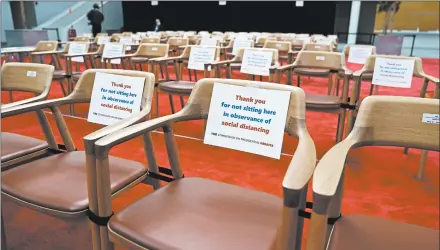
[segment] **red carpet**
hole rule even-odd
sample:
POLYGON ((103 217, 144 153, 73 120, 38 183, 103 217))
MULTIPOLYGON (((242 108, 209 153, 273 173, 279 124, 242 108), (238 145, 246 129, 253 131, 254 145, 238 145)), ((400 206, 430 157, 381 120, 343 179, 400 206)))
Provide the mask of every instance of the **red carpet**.
MULTIPOLYGON (((366 214, 439 229, 439 153, 429 151, 424 181, 420 181, 413 179, 418 169, 420 150, 411 149, 409 155, 403 155, 403 148, 371 147, 353 151, 349 154, 343 205, 343 214, 366 214)), ((180 159, 185 176, 198 176, 242 186, 278 195, 282 192, 281 185, 284 174, 291 157, 283 155, 280 160, 276 160, 241 152, 204 145, 200 140, 177 137, 180 159)), ((18 206, 3 198, 3 212, 9 249, 91 249, 90 234, 86 221, 76 222, 58 220, 18 206)), ((336 127, 336 115, 307 112, 307 127, 315 142, 319 158, 334 145, 334 138, 336 127)), ((33 113, 10 118, 2 119, 2 131, 13 132, 37 138, 44 138, 33 113)), ((101 127, 76 118, 66 117, 67 124, 78 148, 83 150, 82 137, 101 127)), ((110 152, 113 155, 146 163, 141 141, 136 139, 115 148, 110 152)), ((118 198, 113 203, 116 212, 152 190, 144 185, 139 185, 118 198)), ((175 134, 197 138, 203 138, 203 125, 201 121, 178 123, 175 128, 175 134)), ((418 96, 422 81, 415 78, 411 89, 380 88, 380 94, 410 96, 418 96)), ((315 78, 308 79, 304 77, 301 85, 307 93, 327 93, 326 80, 315 78)), ((162 133, 153 133, 153 139, 158 163, 163 166, 168 166, 167 158, 162 133)), ((439 60, 424 59, 423 64, 425 73, 439 77, 439 60)), ((283 152, 289 154, 294 152, 297 144, 296 139, 285 136, 283 152)), ((167 95, 160 94, 160 116, 171 113, 167 95)), ((49 98, 57 98, 63 96, 59 84, 54 82, 49 98)), ((77 105, 76 109, 78 116, 87 117, 87 105, 77 105)), ((23 93, 14 93, 14 101, 31 96, 23 93)), ((370 84, 364 82, 362 92, 363 96, 367 95, 370 84)), ((6 103, 9 98, 7 93, 2 93, 2 102, 6 103)), ((180 105, 175 97, 175 106, 178 111, 180 105)), ((359 69, 359 65, 347 65, 353 69, 359 69)), ((233 77, 242 78, 241 74, 237 72, 233 77)), ((432 94, 432 85, 428 92, 432 94)))

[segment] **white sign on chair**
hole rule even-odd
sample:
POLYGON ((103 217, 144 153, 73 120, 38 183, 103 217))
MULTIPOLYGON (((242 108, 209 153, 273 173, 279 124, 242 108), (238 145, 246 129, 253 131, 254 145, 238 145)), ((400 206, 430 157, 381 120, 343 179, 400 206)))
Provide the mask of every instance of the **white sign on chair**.
POLYGON ((125 44, 126 46, 126 50, 131 50, 131 45, 133 42, 132 37, 130 36, 121 36, 119 39, 119 43, 125 44))
POLYGON ((217 46, 218 42, 218 39, 208 37, 202 38, 200 45, 205 46, 217 46))
POLYGON ((252 41, 245 39, 247 40, 234 40, 233 48, 232 52, 235 56, 236 55, 240 48, 251 48, 252 46, 252 41))
POLYGON ((215 83, 213 89, 204 140, 205 144, 223 147, 279 159, 281 152, 287 113, 290 100, 290 91, 272 90, 215 83))
POLYGON ((240 72, 247 74, 259 75, 264 76, 269 76, 270 72, 269 73, 269 68, 270 68, 273 56, 273 52, 271 51, 257 50, 253 50, 245 49, 243 55, 242 63, 240 72))
POLYGON ((412 78, 413 74, 415 61, 410 59, 379 58, 376 58, 375 63, 372 84, 376 85, 392 87, 409 88, 411 87, 412 78))
POLYGON ((140 112, 141 101, 145 82, 145 78, 110 74, 100 72, 96 72, 95 76, 88 116, 88 121, 94 123, 105 125, 111 125, 137 113, 140 112))
MULTIPOLYGON (((104 58, 114 57, 123 56, 125 53, 124 45, 120 43, 108 43, 104 45, 104 50, 102 56, 102 61, 104 61, 104 58)), ((115 64, 119 64, 121 63, 121 59, 114 59, 110 61, 110 63, 115 64)))
MULTIPOLYGON (((88 47, 88 43, 80 42, 71 42, 69 45, 68 55, 82 54, 87 53, 88 47)), ((84 62, 84 58, 81 56, 77 57, 73 57, 70 59, 74 62, 84 62)))
POLYGON ((111 38, 108 36, 100 36, 99 38, 98 36, 97 44, 100 45, 104 44, 109 43, 111 38))
POLYGON ((188 64, 188 69, 200 70, 204 70, 204 65, 213 62, 215 57, 216 49, 215 47, 211 47, 193 46, 191 49, 188 64))
POLYGON ((372 53, 373 48, 369 46, 351 46, 349 49, 349 55, 347 61, 350 63, 361 64, 365 64, 365 63, 367 59, 372 53))

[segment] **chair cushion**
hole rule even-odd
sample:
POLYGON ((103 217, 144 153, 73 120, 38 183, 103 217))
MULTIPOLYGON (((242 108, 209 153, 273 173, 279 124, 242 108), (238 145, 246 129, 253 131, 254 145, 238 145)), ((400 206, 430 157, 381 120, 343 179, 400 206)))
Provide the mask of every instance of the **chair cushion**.
POLYGON ((140 57, 131 57, 131 61, 134 63, 147 63, 149 59, 150 58, 140 57))
POLYGON ((306 68, 296 68, 295 70, 294 68, 294 73, 301 75, 312 76, 327 76, 330 74, 330 70, 326 69, 307 68, 306 68))
POLYGON ((271 244, 275 237, 281 214, 282 199, 273 195, 220 182, 198 178, 184 178, 173 182, 144 197, 112 217, 108 226, 112 236, 128 245, 130 241, 148 249, 207 249, 211 250, 240 249, 250 249, 254 250, 269 249, 271 244))
POLYGON ((400 222, 362 215, 349 215, 341 217, 335 224, 329 244, 328 250, 389 250, 393 249, 406 250, 412 250, 416 249, 425 250, 439 250, 439 230, 432 229, 400 222))
MULTIPOLYGON (((50 156, 18 166, 2 173, 2 192, 26 202, 47 208, 65 212, 79 212, 88 208, 88 202, 85 152, 81 151, 75 151, 50 156)), ((111 189, 113 193, 121 189, 133 181, 139 178, 147 172, 147 168, 142 164, 137 162, 109 156, 110 170, 111 189)))
POLYGON ((1 132, 1 152, 2 162, 8 160, 17 158, 25 155, 30 154, 45 148, 49 146, 46 141, 37 139, 31 137, 23 136, 18 134, 3 132, 1 132))
POLYGON ((341 103, 341 97, 337 96, 333 96, 316 94, 312 94, 306 93, 306 107, 309 108, 321 108, 319 109, 326 108, 332 109, 336 108, 339 108, 341 103))
POLYGON ((171 81, 163 82, 159 84, 159 89, 163 91, 171 94, 190 95, 196 83, 197 82, 185 81, 179 80, 181 81, 171 81))

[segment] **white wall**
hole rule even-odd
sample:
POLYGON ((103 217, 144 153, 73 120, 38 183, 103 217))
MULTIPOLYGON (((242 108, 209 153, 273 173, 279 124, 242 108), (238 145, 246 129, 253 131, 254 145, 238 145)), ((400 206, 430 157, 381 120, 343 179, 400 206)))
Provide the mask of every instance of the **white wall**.
POLYGON ((75 2, 73 1, 68 2, 66 1, 51 2, 45 1, 39 1, 37 5, 35 5, 35 9, 37 20, 37 25, 39 25, 49 20, 63 11, 67 10, 74 5, 78 3, 78 1, 75 2))

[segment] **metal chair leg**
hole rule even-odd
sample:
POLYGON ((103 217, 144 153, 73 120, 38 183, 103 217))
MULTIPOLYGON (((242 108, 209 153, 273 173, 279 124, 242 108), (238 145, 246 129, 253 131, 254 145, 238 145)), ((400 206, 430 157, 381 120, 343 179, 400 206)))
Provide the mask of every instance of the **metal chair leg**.
POLYGON ((5 232, 4 221, 2 213, 1 216, 1 249, 7 250, 7 248, 5 232))
POLYGON ((181 107, 183 109, 185 105, 184 101, 183 96, 179 96, 181 107))

